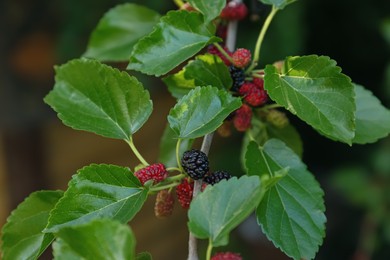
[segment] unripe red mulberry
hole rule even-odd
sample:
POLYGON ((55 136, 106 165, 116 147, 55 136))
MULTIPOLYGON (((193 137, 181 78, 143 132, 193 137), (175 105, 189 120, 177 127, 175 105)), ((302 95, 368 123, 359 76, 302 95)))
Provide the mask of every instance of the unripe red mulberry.
POLYGON ((248 49, 242 48, 238 48, 232 55, 233 65, 239 68, 243 68, 247 66, 250 63, 251 59, 251 53, 248 49))
POLYGON ((216 253, 211 259, 212 260, 242 260, 242 259, 241 255, 235 253, 229 252, 218 252, 220 253, 216 253))
POLYGON ((244 104, 239 108, 239 109, 235 111, 233 119, 233 123, 235 127, 238 131, 244 132, 245 131, 251 126, 252 110, 248 105, 244 104))
POLYGON ((142 185, 149 180, 154 180, 153 184, 155 184, 164 180, 168 175, 168 173, 164 165, 160 163, 156 163, 148 166, 137 171, 133 174, 141 181, 142 185))
POLYGON ((183 209, 188 209, 189 207, 192 199, 194 184, 194 182, 188 182, 188 180, 187 179, 183 179, 181 183, 176 187, 176 192, 178 200, 183 209))
POLYGON ((156 217, 163 218, 172 215, 173 208, 174 204, 174 198, 172 194, 167 190, 162 190, 157 193, 154 210, 156 217))
POLYGON ((248 9, 244 3, 239 3, 235 1, 229 1, 222 11, 220 15, 220 16, 222 19, 231 20, 241 20, 245 18, 248 13, 248 9))
POLYGON ((248 104, 254 107, 260 106, 266 102, 268 98, 266 93, 263 88, 262 88, 257 84, 250 82, 244 82, 246 83, 242 84, 239 90, 239 94, 244 97, 244 101, 248 104))

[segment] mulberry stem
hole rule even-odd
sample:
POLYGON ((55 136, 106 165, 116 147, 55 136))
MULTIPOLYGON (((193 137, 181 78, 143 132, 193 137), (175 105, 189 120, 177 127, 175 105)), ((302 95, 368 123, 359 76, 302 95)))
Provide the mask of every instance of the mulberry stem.
POLYGON ((233 63, 233 61, 230 55, 222 48, 220 44, 216 43, 213 43, 214 46, 224 55, 227 60, 229 60, 229 62, 233 63))
POLYGON ((137 149, 134 144, 132 137, 130 137, 130 139, 125 141, 129 144, 129 145, 131 149, 140 162, 145 166, 148 166, 149 164, 143 157, 137 149))
POLYGON ((181 139, 179 138, 176 145, 176 158, 179 170, 181 171, 179 172, 183 172, 183 169, 181 163, 179 154, 180 152, 181 139))
POLYGON ((212 243, 211 239, 209 239, 209 241, 206 254, 206 260, 210 260, 213 246, 212 243))
MULTIPOLYGON (((199 259, 197 253, 197 241, 195 236, 191 233, 190 232, 189 239, 189 253, 188 260, 197 260, 199 259)), ((201 148, 201 151, 208 155, 211 145, 214 133, 213 132, 204 136, 201 148)), ((192 199, 193 199, 197 196, 201 189, 202 184, 202 180, 201 179, 199 180, 195 180, 194 183, 193 195, 192 199)))
POLYGON ((181 172, 180 168, 174 167, 169 167, 165 169, 168 171, 176 171, 181 172))
POLYGON ((271 11, 270 13, 267 17, 264 23, 257 40, 254 53, 252 62, 250 66, 246 71, 247 74, 251 72, 257 65, 260 57, 260 49, 266 32, 272 20, 276 13, 277 13, 278 9, 273 6, 271 11))
MULTIPOLYGON (((228 25, 228 29, 226 43, 227 48, 231 51, 235 49, 237 30, 238 25, 238 21, 230 21, 228 25)), ((197 240, 195 236, 190 232, 189 237, 189 249, 188 260, 197 260, 199 259, 197 251, 197 240)), ((214 133, 210 133, 205 135, 202 143, 201 151, 208 155, 211 145, 214 133)), ((194 183, 193 198, 200 192, 202 184, 202 180, 196 180, 194 183)), ((208 247, 208 254, 209 254, 207 259, 209 260, 210 258, 212 247, 211 240, 209 243, 210 250, 208 247)), ((239 3, 243 0, 231 0, 239 3)))
POLYGON ((174 2, 179 8, 183 6, 184 4, 185 3, 181 0, 174 0, 174 2))
POLYGON ((174 187, 176 187, 176 186, 180 184, 176 182, 175 182, 167 185, 153 187, 149 189, 149 193, 152 192, 154 192, 167 189, 174 187))

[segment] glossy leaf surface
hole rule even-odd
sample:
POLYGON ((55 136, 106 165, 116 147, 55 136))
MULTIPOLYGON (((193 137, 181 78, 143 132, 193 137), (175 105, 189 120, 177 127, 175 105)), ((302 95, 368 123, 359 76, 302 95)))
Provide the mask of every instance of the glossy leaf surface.
POLYGON ((390 110, 383 106, 379 100, 370 91, 359 85, 355 84, 356 100, 356 132, 354 137, 353 142, 359 144, 372 143, 376 141, 381 138, 386 137, 390 132, 390 110))
POLYGON ((207 0, 189 0, 188 2, 190 3, 192 7, 194 7, 202 13, 205 17, 205 21, 208 22, 212 21, 215 18, 219 16, 222 10, 226 4, 226 0, 215 0, 211 1, 207 0))
POLYGON ((312 56, 294 57, 290 57, 286 59, 281 74, 277 70, 275 66, 268 65, 265 70, 265 88, 272 99, 310 125, 319 132, 331 139, 351 144, 354 137, 355 125, 355 113, 354 88, 349 77, 341 73, 341 69, 336 66, 336 62, 324 56, 310 55, 312 56))
MULTIPOLYGON (((260 162, 247 155, 247 168, 252 168, 256 165, 261 165, 257 174, 262 175, 265 171, 272 177, 281 173, 284 177, 278 180, 266 192, 256 211, 258 221, 267 237, 278 247, 289 256, 295 259, 313 259, 319 247, 322 243, 325 235, 325 223, 326 219, 324 213, 325 209, 323 197, 323 192, 319 184, 301 161, 297 155, 281 141, 276 139, 271 139, 265 143, 263 147, 258 147, 257 154, 261 153, 260 162)), ((253 143, 247 148, 255 149, 253 143)))
POLYGON ((38 191, 31 194, 12 212, 2 230, 2 244, 1 248, 2 254, 2 259, 37 259, 41 255, 54 239, 54 235, 42 233, 42 231, 47 225, 49 214, 63 194, 63 191, 38 191))
POLYGON ((115 260, 120 259, 127 260, 131 260, 135 259, 135 247, 136 241, 133 233, 129 226, 113 220, 105 219, 100 219, 89 222, 83 225, 63 228, 57 234, 58 238, 54 244, 54 259, 58 260, 81 259, 100 259, 115 260))
POLYGON ((148 92, 136 78, 118 70, 93 60, 81 59, 71 61, 66 64, 56 68, 55 87, 44 99, 58 114, 58 116, 64 124, 75 129, 88 131, 105 137, 128 140, 146 121, 149 117, 152 111, 152 103, 148 92))
POLYGON ((213 186, 209 186, 195 198, 192 202, 188 213, 189 219, 188 225, 190 230, 196 237, 204 239, 209 238, 212 242, 213 246, 219 246, 226 245, 228 241, 228 236, 231 231, 252 213, 260 201, 262 194, 262 188, 260 182, 260 178, 256 176, 243 176, 238 179, 235 176, 227 181, 223 180, 213 186))
POLYGON ((126 223, 133 218, 136 213, 140 210, 147 197, 147 189, 141 186, 139 181, 128 168, 118 166, 102 164, 99 165, 93 164, 79 170, 78 174, 74 175, 68 186, 68 188, 63 197, 50 214, 49 222, 45 232, 56 232, 65 227, 69 227, 86 223, 95 219, 108 218, 114 219, 124 223, 126 223))
POLYGON ((103 61, 128 61, 134 45, 138 40, 152 31, 153 27, 160 19, 160 15, 156 12, 144 6, 128 3, 114 7, 106 13, 105 13, 92 33, 86 51, 83 56, 103 61))
POLYGON ((232 80, 229 71, 227 67, 219 57, 214 55, 208 54, 203 55, 198 55, 195 60, 189 62, 182 70, 175 74, 167 76, 163 79, 169 90, 175 98, 179 98, 188 93, 189 91, 197 86, 206 86, 210 85, 222 89, 229 89, 232 84, 232 80))
POLYGON ((168 119, 170 126, 177 135, 181 138, 193 139, 209 133, 217 129, 222 124, 224 119, 232 112, 240 107, 241 103, 240 99, 232 96, 231 94, 224 90, 220 90, 214 87, 209 86, 207 87, 198 87, 189 92, 187 95, 180 99, 176 105, 171 110, 169 114, 168 119))
POLYGON ((201 14, 196 12, 180 11, 169 11, 166 16, 162 17, 160 21, 152 32, 143 38, 135 45, 130 58, 130 62, 127 68, 142 72, 146 74, 158 76, 165 74, 173 69, 189 58, 193 56, 210 43, 220 40, 214 36, 215 27, 212 23, 206 24, 201 14))

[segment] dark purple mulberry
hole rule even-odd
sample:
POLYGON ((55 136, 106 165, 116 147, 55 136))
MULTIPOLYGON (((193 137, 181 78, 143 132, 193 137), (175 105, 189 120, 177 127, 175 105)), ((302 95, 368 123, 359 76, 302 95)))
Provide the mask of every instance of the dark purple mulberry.
POLYGON ((229 66, 229 70, 233 83, 232 87, 231 88, 232 91, 238 92, 239 89, 242 84, 244 83, 245 79, 245 73, 243 69, 239 68, 236 67, 232 65, 233 66, 229 66))
POLYGON ((204 177, 203 181, 208 184, 213 185, 219 182, 224 179, 228 180, 229 178, 230 180, 231 176, 228 172, 224 171, 220 170, 222 171, 216 171, 210 175, 204 177))
POLYGON ((185 152, 184 151, 181 161, 182 166, 184 170, 191 178, 195 180, 202 179, 208 171, 209 169, 209 163, 208 158, 206 154, 199 150, 193 149, 190 150, 185 152))

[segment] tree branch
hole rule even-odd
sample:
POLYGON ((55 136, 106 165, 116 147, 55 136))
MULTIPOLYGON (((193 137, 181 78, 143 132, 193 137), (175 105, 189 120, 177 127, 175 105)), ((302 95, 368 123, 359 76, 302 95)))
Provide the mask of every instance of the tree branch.
MULTIPOLYGON (((237 30, 238 25, 238 21, 229 21, 226 42, 227 47, 230 51, 234 51, 236 42, 237 30)), ((188 260, 197 260, 199 259, 197 251, 197 240, 190 231, 189 238, 189 251, 188 260)), ((201 147, 201 151, 208 155, 211 145, 214 133, 210 133, 205 135, 201 147)), ((197 196, 201 189, 202 184, 202 180, 197 180, 194 182, 193 199, 197 196)), ((243 0, 231 0, 239 3, 243 0)))

